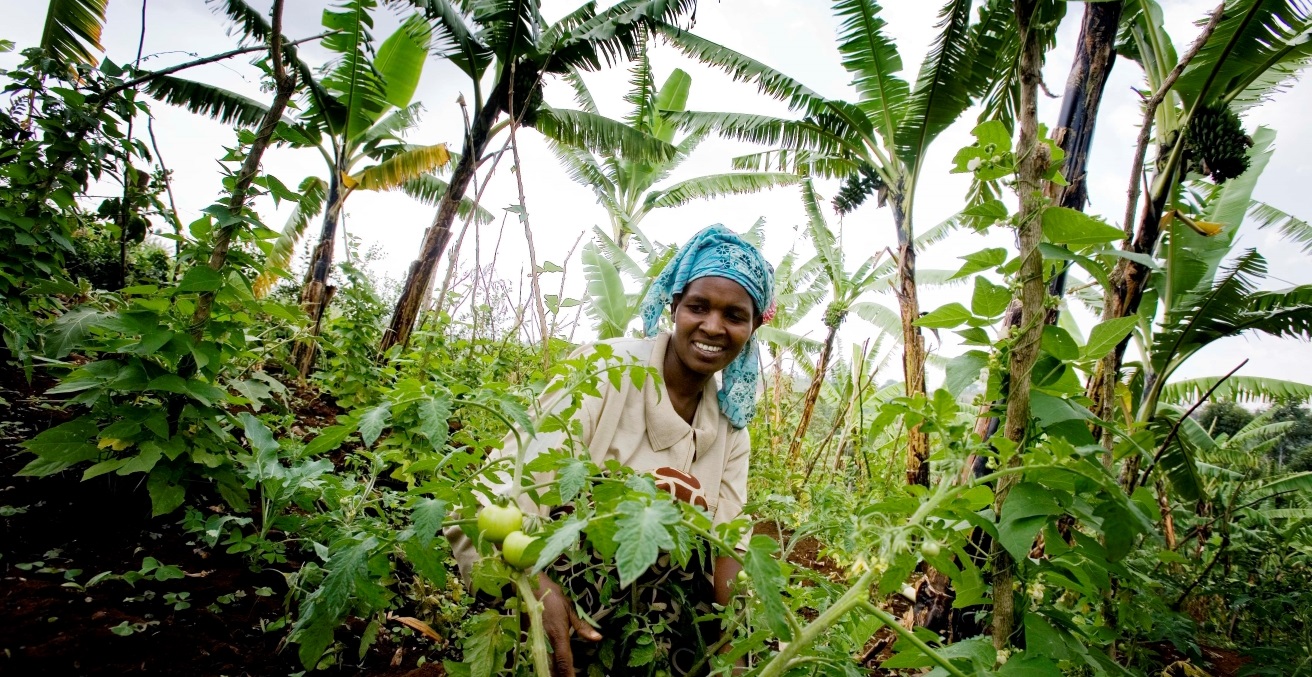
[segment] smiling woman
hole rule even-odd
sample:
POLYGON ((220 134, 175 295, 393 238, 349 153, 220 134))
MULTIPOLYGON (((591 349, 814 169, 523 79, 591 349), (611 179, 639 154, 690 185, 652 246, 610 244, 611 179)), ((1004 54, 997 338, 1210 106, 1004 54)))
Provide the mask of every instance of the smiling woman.
MULTIPOLYGON (((773 300, 773 271, 758 250, 727 228, 717 225, 704 229, 683 246, 651 286, 642 306, 645 338, 606 341, 612 355, 622 360, 632 359, 661 372, 660 382, 601 384, 597 395, 585 399, 575 415, 583 430, 577 440, 598 466, 615 460, 637 472, 655 475, 657 485, 678 499, 706 509, 715 524, 724 524, 740 517, 746 496, 750 440, 746 428, 755 411, 760 364, 753 334, 769 314, 773 300), (674 331, 661 331, 661 319, 669 308, 674 331)), ((654 613, 659 608, 671 626, 690 627, 696 614, 660 592, 667 581, 702 594, 683 601, 696 606, 729 603, 731 584, 741 567, 735 559, 723 556, 687 572, 660 564, 630 588, 598 587, 596 572, 605 562, 564 563, 539 578, 538 593, 542 601, 544 624, 561 675, 571 674, 574 653, 569 634, 595 642, 621 631, 607 625, 618 598, 646 599, 654 613), (576 605, 600 626, 600 633, 574 613, 576 605)), ((456 527, 447 531, 464 576, 470 577, 478 554, 474 544, 456 527)), ((688 636, 688 645, 665 648, 676 673, 690 668, 701 655, 686 647, 711 645, 688 636)), ((562 441, 540 433, 525 455, 536 456, 535 449, 557 448, 562 441)), ((514 459, 517 448, 512 434, 497 456, 514 459)), ((539 510, 530 500, 520 499, 524 511, 539 510)))

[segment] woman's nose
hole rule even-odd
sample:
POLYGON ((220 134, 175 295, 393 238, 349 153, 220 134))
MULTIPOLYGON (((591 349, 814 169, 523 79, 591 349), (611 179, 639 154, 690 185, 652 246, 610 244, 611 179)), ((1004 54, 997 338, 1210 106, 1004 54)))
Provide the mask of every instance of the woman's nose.
POLYGON ((725 332, 725 324, 721 315, 715 312, 710 312, 702 325, 703 331, 710 335, 718 336, 725 332))

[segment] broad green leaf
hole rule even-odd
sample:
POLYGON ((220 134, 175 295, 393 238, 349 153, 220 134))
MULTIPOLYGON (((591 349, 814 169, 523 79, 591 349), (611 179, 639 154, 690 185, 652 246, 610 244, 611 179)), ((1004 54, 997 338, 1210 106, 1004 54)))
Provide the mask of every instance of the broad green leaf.
POLYGON ((1031 405, 1032 416, 1039 421, 1039 425, 1045 429, 1067 421, 1078 420, 1088 420, 1092 418, 1092 414, 1085 408, 1066 399, 1035 390, 1032 394, 1031 405))
POLYGON ((1107 320, 1097 325, 1090 331, 1088 341, 1081 353, 1081 360, 1095 360, 1100 359, 1108 354, 1134 329, 1138 322, 1137 315, 1107 320))
POLYGON ((1071 660, 1075 659, 1069 643, 1065 633, 1053 627, 1045 617, 1036 613, 1030 612, 1024 614, 1024 626, 1027 649, 1026 653, 1049 658, 1055 660, 1071 660))
POLYGON ((943 306, 929 313, 924 315, 913 323, 917 326, 936 329, 948 329, 956 327, 964 323, 973 317, 970 311, 961 304, 953 302, 943 306))
POLYGON ((162 466, 158 466, 151 473, 147 482, 147 487, 152 503, 152 516, 158 516, 170 513, 182 505, 185 499, 185 488, 174 479, 174 472, 166 469, 162 466))
POLYGON ((961 257, 966 263, 950 279, 957 279, 978 272, 995 268, 1006 262, 1007 258, 1007 250, 1003 248, 989 248, 961 257))
POLYGON ((1062 677, 1063 673, 1049 658, 1040 655, 1036 655, 1032 652, 1027 652, 1019 656, 1011 659, 998 670, 997 677, 1062 677))
POLYGON ((390 36, 381 43, 372 64, 384 81, 384 99, 394 107, 403 108, 410 104, 420 79, 431 41, 432 29, 421 15, 412 15, 390 36))
POLYGON ((223 276, 206 265, 198 264, 190 268, 183 276, 176 289, 176 293, 203 292, 215 292, 223 286, 224 280, 223 276))
POLYGON ((1047 324, 1043 329, 1041 344, 1042 350, 1052 356, 1064 362, 1077 360, 1080 356, 1080 348, 1065 329, 1047 324))
POLYGON ((1063 510, 1054 498, 1051 490, 1041 485, 1026 482, 1014 486, 1004 501, 998 525, 999 541, 1016 561, 1023 561, 1027 559, 1035 538, 1042 527, 1050 517, 1061 514, 1063 510))
POLYGON ((976 315, 987 318, 991 318, 999 316, 1006 310, 1012 298, 1010 290, 1006 287, 995 284, 983 276, 976 276, 971 305, 971 311, 976 315))
POLYGON ((17 476, 42 477, 56 473, 78 463, 96 458, 99 454, 99 449, 89 441, 96 436, 98 431, 96 426, 89 418, 79 418, 46 430, 22 445, 38 457, 17 472, 17 476))
POLYGON ((105 318, 106 314, 89 306, 79 306, 61 315, 51 326, 50 330, 43 335, 45 342, 47 356, 57 359, 62 359, 75 349, 92 328, 105 318))
POLYGON ((1073 209, 1061 207, 1048 207, 1042 214, 1042 228, 1044 236, 1053 244, 1083 245, 1102 244, 1124 239, 1125 235, 1122 230, 1106 224, 1088 215, 1073 209))
POLYGON ((954 397, 959 397, 969 387, 979 381, 982 370, 987 367, 989 358, 988 353, 978 350, 971 350, 950 360, 947 365, 944 386, 954 397))
POLYGON ((243 411, 238 417, 244 428, 247 440, 252 450, 258 454, 271 452, 275 452, 279 447, 278 442, 274 439, 271 431, 260 420, 249 413, 243 411))
POLYGON ((116 470, 118 475, 122 476, 140 472, 149 474, 162 457, 162 450, 158 445, 154 444, 141 445, 138 455, 124 460, 116 470))
POLYGON ((1009 213, 1005 204, 1001 200, 991 199, 967 208, 961 212, 962 216, 969 217, 969 224, 977 230, 988 227, 1001 220, 1008 218, 1009 213))
POLYGON ((619 516, 616 521, 617 528, 615 539, 619 543, 616 555, 616 565, 620 578, 620 586, 625 589, 656 561, 662 549, 668 550, 674 546, 674 541, 668 531, 668 527, 679 522, 679 511, 668 502, 655 502, 649 505, 630 500, 618 505, 619 516))
POLYGON ((765 608, 763 621, 780 640, 792 641, 791 627, 787 621, 789 612, 784 603, 782 595, 787 583, 778 561, 773 555, 778 549, 777 543, 767 536, 757 535, 750 540, 744 559, 744 569, 747 573, 759 599, 765 608))

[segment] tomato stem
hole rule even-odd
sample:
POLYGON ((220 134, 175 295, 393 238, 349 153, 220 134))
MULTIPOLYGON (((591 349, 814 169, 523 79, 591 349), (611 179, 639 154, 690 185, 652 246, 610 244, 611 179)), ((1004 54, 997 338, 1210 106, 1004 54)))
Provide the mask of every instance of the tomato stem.
POLYGON ((527 575, 521 572, 515 575, 514 580, 520 596, 523 607, 529 617, 530 654, 532 659, 537 677, 551 677, 549 652, 542 617, 544 606, 537 596, 527 575))

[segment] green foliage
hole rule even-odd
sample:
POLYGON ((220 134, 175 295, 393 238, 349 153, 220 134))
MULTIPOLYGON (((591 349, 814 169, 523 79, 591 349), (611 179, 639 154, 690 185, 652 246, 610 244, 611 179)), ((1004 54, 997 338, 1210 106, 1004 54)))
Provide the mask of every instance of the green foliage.
MULTIPOLYGON (((775 360, 754 438, 748 517, 721 524, 618 463, 594 464, 575 420, 588 396, 658 376, 643 365, 616 359, 607 344, 582 352, 555 338, 529 346, 483 284, 457 282, 393 360, 376 355, 390 300, 369 275, 371 253, 338 267, 334 310, 323 317, 323 368, 308 385, 288 379, 288 344, 305 336, 304 319, 286 288, 264 299, 260 280, 284 275, 297 237, 349 189, 339 172, 289 188, 272 175, 255 177, 255 191, 296 205, 282 235, 220 200, 184 229, 158 201, 163 179, 142 144, 122 131, 132 111, 149 112, 121 84, 136 74, 107 61, 95 70, 32 53, 7 79, 12 108, 0 120, 0 237, 17 245, 0 249, 0 315, 9 359, 59 379, 44 395, 67 409, 67 419, 26 439, 26 478, 78 471, 86 482, 126 476, 150 496, 156 516, 177 514, 199 548, 225 551, 287 576, 287 635, 307 671, 355 660, 344 626, 362 618, 361 657, 391 617, 415 615, 452 642, 426 653, 456 675, 528 674, 536 668, 541 627, 530 589, 539 572, 562 579, 569 567, 614 608, 592 667, 613 674, 661 674, 685 645, 722 673, 741 658, 755 675, 856 674, 879 632, 881 669, 957 675, 1161 674, 1153 649, 1168 643, 1197 662, 1203 644, 1236 646, 1253 654, 1252 674, 1295 674, 1306 667, 1312 563, 1312 437, 1305 384, 1247 377, 1173 380, 1182 363, 1217 341, 1251 331, 1308 338, 1309 288, 1264 291, 1261 256, 1231 251, 1245 213, 1299 236, 1296 218, 1253 207, 1252 193, 1274 138, 1260 128, 1224 187, 1196 181, 1171 195, 1173 209, 1226 225, 1210 238, 1168 223, 1165 242, 1150 255, 1115 249, 1125 232, 1081 211, 1047 206, 1042 213, 1044 282, 1079 268, 1094 293, 1113 288, 1119 261, 1143 264, 1149 291, 1138 313, 1079 329, 1068 323, 1044 327, 1031 374, 1006 372, 1020 333, 1001 324, 1019 286, 1020 259, 1003 247, 966 254, 958 271, 920 271, 920 284, 958 279, 969 285, 969 303, 947 303, 915 320, 928 330, 955 330, 970 348, 947 363, 944 388, 921 395, 888 378, 901 320, 863 294, 892 287, 897 261, 864 260, 849 272, 842 242, 824 221, 813 176, 847 177, 836 205, 847 212, 871 197, 909 207, 927 145, 974 102, 1001 114, 980 124, 952 164, 976 183, 961 216, 911 242, 922 247, 962 222, 978 230, 1019 225, 999 193, 1017 171, 1008 107, 1014 88, 1011 3, 986 2, 972 23, 969 2, 947 2, 919 77, 909 84, 876 2, 838 1, 840 52, 860 100, 828 100, 765 65, 668 25, 689 3, 623 3, 599 12, 590 4, 547 26, 531 2, 501 6, 431 2, 371 51, 374 2, 337 2, 323 17, 334 62, 319 76, 289 49, 306 96, 299 117, 277 130, 281 143, 332 148, 331 156, 376 163, 346 178, 365 188, 398 187, 435 204, 449 187, 430 172, 439 146, 410 146, 401 137, 417 123, 416 84, 429 45, 480 84, 515 63, 517 107, 530 106, 573 178, 590 186, 615 220, 581 252, 588 293, 580 299, 545 298, 553 313, 583 305, 604 339, 629 333, 644 291, 672 254, 636 227, 647 210, 798 181, 814 258, 791 254, 779 263, 779 315, 761 334, 775 360), (685 111, 691 76, 676 69, 659 88, 644 52, 647 29, 787 102, 800 119, 685 111), (921 597, 973 619, 1010 597, 1019 628, 1007 651, 959 626, 951 636, 903 627, 891 613, 896 595, 921 597), (711 132, 784 147, 738 160, 737 167, 778 163, 789 172, 720 173, 654 188, 711 132), (484 503, 508 496, 529 508, 530 572, 514 569, 470 527, 484 503), (625 122, 604 119, 579 73, 621 56, 636 56, 625 122), (1115 382, 1112 412, 1099 419, 1087 390, 1097 362, 1130 341, 1144 347, 1144 361, 1115 382), (799 320, 823 307, 826 327, 837 330, 851 312, 893 336, 848 348, 798 335, 799 320), (716 556, 740 560, 745 572, 724 608, 706 606, 693 581, 716 556), (978 434, 1000 420, 1018 377, 1032 384, 1020 442, 978 434), (904 486, 906 432, 915 427, 931 440, 932 487, 904 486), (582 110, 550 109, 531 93, 541 72, 563 75, 582 110), (462 529, 479 553, 471 592, 453 572, 449 538, 462 529), (131 187, 92 211, 84 201, 89 183, 112 177, 131 187), (988 541, 1015 561, 1016 587, 997 590, 988 541), (146 238, 154 219, 172 225, 173 256, 146 238), (947 577, 953 596, 938 600, 919 572, 931 568, 947 577), (708 648, 719 636, 682 627, 693 614, 726 637, 724 654, 708 648), (512 439, 524 453, 496 460, 496 448, 512 439), (1253 417, 1232 402, 1274 401, 1253 417), (780 441, 797 435, 798 459, 783 455, 780 441), (223 237, 233 238, 226 257, 211 258, 223 237), (816 389, 807 397, 793 385, 808 376, 816 389), (210 319, 197 323, 196 309, 212 300, 210 319), (1210 392, 1196 420, 1185 413, 1210 392), (673 620, 656 603, 687 612, 673 620), (823 349, 825 370, 808 359, 823 349)), ((1273 90, 1306 59, 1307 12, 1297 3, 1232 2, 1222 26, 1176 88, 1180 97, 1237 106, 1273 90)), ((263 113, 259 103, 182 79, 158 78, 145 88, 153 96, 245 128, 263 113)), ((1176 62, 1168 40, 1152 39, 1153 3, 1143 2, 1127 16, 1127 52, 1153 72, 1176 62)), ((145 555, 140 569, 91 580, 170 582, 188 573, 145 555)), ((260 14, 238 0, 218 5, 254 40, 272 30, 260 14)), ((225 193, 255 136, 244 129, 223 160, 225 193)), ((196 600, 170 591, 165 603, 180 614, 196 600)), ((1053 31, 1064 6, 1052 2, 1040 30, 1053 31)), ((1057 147, 1053 149, 1046 180, 1062 186, 1057 147)))

